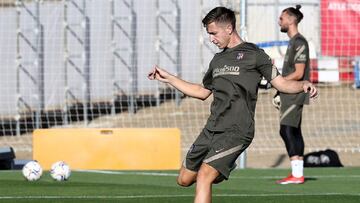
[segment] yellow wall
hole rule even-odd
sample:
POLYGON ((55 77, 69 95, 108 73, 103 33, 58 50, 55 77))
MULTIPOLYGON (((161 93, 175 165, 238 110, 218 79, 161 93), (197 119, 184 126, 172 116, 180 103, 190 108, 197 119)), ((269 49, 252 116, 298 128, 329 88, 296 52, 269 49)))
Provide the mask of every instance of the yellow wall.
POLYGON ((38 161, 45 171, 50 169, 52 163, 61 160, 67 162, 72 169, 93 169, 116 170, 155 170, 178 169, 180 166, 180 130, 176 128, 146 128, 102 129, 85 129, 43 129, 35 130, 33 134, 33 159, 38 161))

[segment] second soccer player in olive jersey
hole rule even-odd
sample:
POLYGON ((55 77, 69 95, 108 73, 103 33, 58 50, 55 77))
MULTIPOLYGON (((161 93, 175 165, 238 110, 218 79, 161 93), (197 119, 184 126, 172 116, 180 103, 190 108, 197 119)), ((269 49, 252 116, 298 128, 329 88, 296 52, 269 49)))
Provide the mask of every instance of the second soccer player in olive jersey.
MULTIPOLYGON (((279 184, 299 184, 304 183, 303 166, 304 144, 301 128, 302 115, 303 105, 309 103, 309 96, 301 91, 300 93, 294 94, 280 93, 280 134, 284 142, 290 161, 292 170, 289 176, 276 182, 279 184)), ((300 10, 301 6, 297 5, 296 7, 290 7, 283 10, 279 18, 279 24, 281 32, 287 33, 287 34, 290 39, 286 54, 285 55, 282 72, 282 76, 287 80, 299 81, 304 80, 309 80, 310 71, 309 48, 307 40, 298 32, 298 24, 302 20, 303 16, 300 10)))

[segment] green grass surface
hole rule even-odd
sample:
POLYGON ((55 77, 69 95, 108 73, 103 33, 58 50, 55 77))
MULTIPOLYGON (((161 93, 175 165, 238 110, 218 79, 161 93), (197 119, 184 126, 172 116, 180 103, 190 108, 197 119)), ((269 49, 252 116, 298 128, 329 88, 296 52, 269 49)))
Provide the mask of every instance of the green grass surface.
MULTIPOLYGON (((68 181, 64 182, 57 182, 52 180, 46 171, 40 180, 35 182, 27 182, 22 176, 20 171, 0 171, 0 202, 127 202, 131 203, 140 202, 152 203, 169 202, 175 203, 179 202, 193 202, 194 186, 187 188, 178 187, 175 181, 176 177, 176 171, 148 171, 144 172, 134 171, 111 171, 107 173, 82 172, 74 171, 68 181)), ((318 168, 309 169, 305 169, 306 176, 306 180, 305 184, 297 185, 279 185, 275 184, 276 180, 288 174, 288 170, 278 169, 257 169, 235 170, 228 181, 213 186, 213 202, 225 203, 230 202, 249 202, 253 203, 260 202, 272 202, 276 203, 295 202, 307 202, 315 203, 320 202, 329 203, 342 202, 346 203, 353 202, 360 203, 360 168, 318 168)))

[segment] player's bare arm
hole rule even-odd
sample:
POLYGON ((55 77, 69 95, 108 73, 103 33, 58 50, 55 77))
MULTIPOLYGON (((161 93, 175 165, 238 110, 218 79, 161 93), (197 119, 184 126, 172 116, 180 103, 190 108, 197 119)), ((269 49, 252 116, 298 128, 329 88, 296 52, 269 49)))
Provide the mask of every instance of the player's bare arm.
POLYGON ((308 81, 303 81, 287 80, 283 77, 280 75, 279 75, 271 81, 271 83, 275 88, 281 92, 288 93, 298 93, 302 91, 306 92, 305 93, 309 92, 310 96, 310 98, 315 98, 318 96, 318 92, 316 88, 313 84, 308 81))
POLYGON ((288 75, 284 77, 287 80, 302 80, 304 75, 306 65, 304 64, 306 63, 296 63, 295 66, 295 71, 288 75))
POLYGON ((183 80, 171 74, 155 65, 152 71, 148 73, 148 78, 151 80, 157 80, 161 82, 170 84, 171 85, 186 95, 192 97, 197 98, 203 100, 207 99, 211 94, 211 91, 203 87, 202 85, 198 84, 191 83, 183 80))

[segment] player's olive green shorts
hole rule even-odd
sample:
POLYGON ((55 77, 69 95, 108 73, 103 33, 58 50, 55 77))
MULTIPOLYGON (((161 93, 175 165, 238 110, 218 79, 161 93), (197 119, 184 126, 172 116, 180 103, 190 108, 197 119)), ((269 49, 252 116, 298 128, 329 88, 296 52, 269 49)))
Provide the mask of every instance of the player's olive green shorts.
POLYGON ((280 124, 294 127, 298 128, 301 122, 302 115, 303 105, 290 104, 286 105, 282 103, 280 107, 280 124))
POLYGON ((233 168, 234 170, 235 162, 238 157, 250 144, 252 140, 254 135, 253 130, 251 130, 245 134, 237 130, 231 130, 224 132, 214 132, 207 130, 205 127, 203 130, 190 148, 187 154, 186 158, 184 162, 184 167, 192 171, 198 171, 202 163, 207 163, 218 171, 227 180, 233 168))

